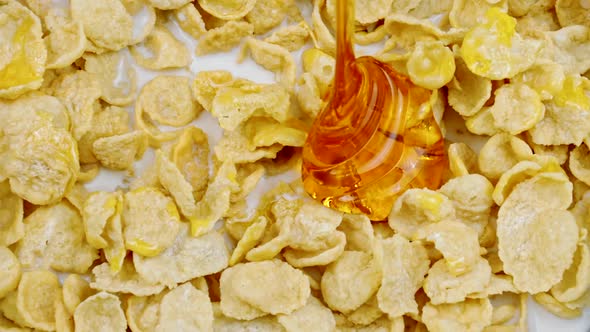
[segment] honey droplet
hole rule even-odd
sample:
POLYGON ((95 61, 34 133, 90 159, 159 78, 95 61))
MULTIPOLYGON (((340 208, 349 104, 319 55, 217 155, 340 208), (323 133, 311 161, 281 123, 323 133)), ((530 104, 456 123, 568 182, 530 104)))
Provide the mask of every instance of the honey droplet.
POLYGON ((348 213, 364 213, 372 220, 382 220, 387 217, 397 197, 406 189, 416 187, 439 188, 447 164, 443 136, 431 110, 427 107, 432 91, 413 85, 409 78, 398 73, 389 65, 367 56, 355 58, 351 42, 354 20, 354 2, 350 0, 337 0, 337 55, 334 81, 327 105, 315 119, 303 150, 302 177, 305 191, 326 206, 348 213))

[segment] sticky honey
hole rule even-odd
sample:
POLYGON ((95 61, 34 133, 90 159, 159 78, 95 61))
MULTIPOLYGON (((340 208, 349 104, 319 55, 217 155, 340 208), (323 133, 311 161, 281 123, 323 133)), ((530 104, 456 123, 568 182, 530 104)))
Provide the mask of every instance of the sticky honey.
POLYGON ((443 173, 448 165, 444 147, 444 139, 428 103, 432 91, 414 85, 409 78, 398 73, 389 65, 367 56, 355 58, 352 42, 352 32, 354 28, 354 0, 337 0, 337 51, 335 75, 326 107, 318 114, 309 133, 303 150, 302 177, 306 192, 326 206, 348 213, 364 213, 372 220, 385 220, 397 197, 407 189, 416 187, 439 188, 443 173))

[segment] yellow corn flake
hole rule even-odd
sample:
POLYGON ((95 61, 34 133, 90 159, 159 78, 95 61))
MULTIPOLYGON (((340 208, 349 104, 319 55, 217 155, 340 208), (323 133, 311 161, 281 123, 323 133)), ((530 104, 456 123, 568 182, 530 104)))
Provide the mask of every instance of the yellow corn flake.
POLYGON ((172 199, 166 196, 157 189, 148 187, 134 190, 129 192, 124 195, 124 201, 122 218, 123 218, 124 229, 123 233, 126 248, 139 254, 148 257, 156 256, 171 246, 172 246, 181 228, 180 217, 177 208, 172 199))
POLYGON ((579 317, 583 314, 581 309, 573 309, 569 308, 562 303, 555 299, 554 297, 547 293, 538 293, 533 295, 533 299, 545 309, 554 315, 566 319, 571 319, 579 317))
POLYGON ((73 315, 78 305, 90 296, 95 294, 95 291, 91 289, 89 283, 83 278, 79 275, 75 274, 69 274, 63 282, 62 296, 63 294, 62 301, 64 306, 66 310, 69 315, 73 315))
POLYGON ((135 99, 136 91, 136 71, 130 64, 128 57, 121 52, 109 52, 98 55, 90 54, 84 55, 85 64, 84 67, 87 72, 93 74, 100 81, 102 93, 101 98, 108 103, 112 105, 124 106, 129 104, 135 99))
POLYGON ((577 25, 565 27, 556 31, 545 32, 545 34, 551 41, 548 51, 556 62, 562 65, 567 72, 582 74, 586 72, 590 67, 590 62, 587 58, 586 53, 590 46, 590 27, 577 25))
POLYGON ((447 151, 449 162, 449 168, 453 176, 458 177, 478 172, 477 158, 477 154, 465 143, 460 142, 450 144, 447 151))
POLYGON ((451 29, 447 31, 442 30, 436 26, 428 19, 420 19, 403 14, 391 13, 385 18, 384 25, 387 32, 391 34, 390 38, 386 43, 385 49, 392 49, 398 47, 407 50, 411 50, 417 42, 421 41, 425 42, 438 40, 445 45, 453 44, 461 40, 465 34, 464 29, 451 29))
POLYGON ((230 203, 231 193, 237 190, 236 173, 235 165, 229 162, 224 162, 219 168, 216 175, 208 186, 203 198, 196 204, 194 216, 190 218, 191 228, 191 235, 196 236, 204 234, 212 230, 218 220, 220 220, 230 207, 230 203))
POLYGON ((313 77, 319 89, 319 93, 318 97, 324 96, 330 88, 334 77, 335 69, 335 58, 316 48, 309 48, 303 52, 301 60, 303 67, 305 73, 310 73, 313 77))
POLYGON ((47 51, 42 39, 42 32, 39 18, 28 9, 16 1, 11 1, 0 6, 0 14, 2 18, 2 23, 0 30, 4 45, 0 51, 0 92, 0 98, 15 99, 28 91, 38 89, 42 83, 47 55, 47 51))
MULTIPOLYGON (((525 180, 529 179, 538 174, 544 172, 553 172, 565 174, 556 160, 552 157, 546 157, 543 159, 539 158, 535 158, 531 161, 521 161, 505 172, 500 178, 497 183, 492 196, 497 205, 501 205, 516 185, 525 180)), ((565 191, 560 192, 560 196, 567 202, 569 189, 566 187, 561 187, 559 188, 565 191)))
POLYGON ((218 303, 213 303, 214 313, 214 320, 213 325, 214 331, 226 331, 224 332, 239 331, 284 331, 284 327, 278 322, 275 316, 268 315, 250 320, 241 320, 228 317, 223 314, 218 303))
POLYGON ((185 217, 189 218, 195 214, 196 205, 195 198, 193 195, 193 189, 190 183, 186 180, 181 172, 175 164, 159 150, 156 153, 156 165, 158 174, 158 178, 163 187, 167 190, 174 199, 180 211, 185 217))
POLYGON ((312 39, 315 47, 331 55, 336 55, 336 41, 329 28, 324 21, 322 14, 322 8, 325 4, 327 0, 319 0, 313 2, 313 9, 311 15, 313 35, 312 33, 312 39))
POLYGON ((135 271, 133 263, 130 259, 125 259, 120 270, 114 275, 108 263, 104 263, 93 268, 92 270, 93 280, 90 284, 90 287, 99 291, 105 291, 115 293, 129 293, 138 296, 146 296, 160 293, 164 288, 163 284, 149 282, 135 271))
POLYGON ((73 316, 66 308, 64 304, 62 294, 57 294, 54 302, 55 310, 55 323, 56 331, 70 332, 74 332, 74 325, 73 316))
POLYGON ((460 275, 470 271, 475 263, 480 259, 479 252, 479 248, 478 233, 472 228, 460 222, 451 220, 443 220, 437 223, 427 225, 417 231, 414 235, 414 239, 426 240, 433 243, 436 249, 441 252, 450 273, 456 275, 460 275))
POLYGON ((499 258, 503 261, 505 273, 514 277, 514 284, 518 290, 533 293, 547 291, 561 280, 563 274, 572 263, 578 236, 578 228, 573 214, 565 210, 571 203, 571 197, 572 185, 563 173, 542 173, 517 185, 502 204, 498 213, 497 228, 499 258))
POLYGON ((51 85, 54 90, 54 94, 64 105, 69 113, 73 128, 72 133, 75 139, 78 140, 87 132, 91 129, 94 112, 93 104, 98 100, 102 93, 102 88, 99 82, 95 76, 82 70, 79 70, 72 73, 62 76, 51 85))
POLYGON ((346 316, 346 319, 350 322, 357 325, 367 325, 371 324, 384 315, 384 313, 379 307, 377 296, 370 297, 372 298, 354 311, 346 316))
POLYGON ((131 169, 135 160, 140 159, 147 148, 148 144, 148 138, 142 131, 134 131, 129 133, 101 138, 96 139, 92 145, 94 154, 97 159, 104 167, 117 170, 131 169))
POLYGON ((535 3, 537 3, 537 1, 533 0, 509 0, 507 1, 508 5, 508 12, 511 16, 518 17, 526 15, 530 11, 535 8, 535 3))
POLYGON ((239 45, 242 39, 253 34, 253 26, 249 23, 242 21, 229 21, 220 27, 211 29, 201 36, 198 43, 197 50, 196 48, 197 55, 202 55, 220 52, 226 52, 239 45))
POLYGON ((130 132, 129 118, 129 114, 127 110, 116 106, 109 106, 104 109, 99 110, 95 110, 92 122, 92 126, 78 141, 78 146, 80 163, 85 163, 85 164, 98 162, 94 154, 93 147, 94 142, 98 139, 108 137, 124 134, 130 132))
POLYGON ((572 265, 565 271, 562 280, 551 288, 551 295, 557 300, 563 303, 575 301, 583 297, 590 288, 590 245, 587 243, 579 242, 574 256, 572 265))
POLYGON ((495 101, 490 111, 494 120, 494 126, 499 129, 507 132, 512 135, 516 135, 530 129, 543 119, 545 108, 539 96, 534 90, 523 84, 514 83, 505 85, 495 91, 495 101))
POLYGON ((273 119, 264 117, 257 117, 247 120, 241 131, 249 138, 248 150, 252 151, 260 147, 270 147, 274 145, 279 144, 283 146, 300 147, 304 145, 307 134, 305 130, 297 123, 295 121, 291 123, 289 122, 282 124, 273 119))
POLYGON ((588 13, 587 6, 584 2, 569 0, 559 0, 555 2, 555 10, 558 19, 561 26, 580 25, 588 26, 590 22, 590 14, 588 13))
POLYGON ((217 92, 221 87, 233 85, 234 81, 233 75, 229 71, 221 70, 215 71, 200 71, 195 77, 192 88, 194 97, 203 107, 207 111, 211 112, 212 108, 212 102, 217 92))
POLYGON ((170 10, 179 8, 185 5, 191 1, 189 0, 147 0, 146 2, 153 7, 158 9, 165 10, 170 10))
POLYGON ((485 144, 480 151, 478 162, 481 173, 490 179, 497 179, 503 174, 519 162, 528 159, 532 156, 532 150, 525 142, 517 137, 504 133, 493 135, 485 144))
POLYGON ((507 1, 503 0, 498 1, 478 0, 460 0, 458 1, 453 1, 452 7, 449 13, 449 22, 452 27, 459 28, 472 28, 480 23, 481 18, 485 16, 488 11, 492 8, 505 12, 507 8, 507 1))
POLYGON ((340 257, 328 266, 322 277, 321 284, 322 294, 325 302, 331 309, 346 313, 351 312, 359 307, 370 299, 377 291, 381 283, 381 268, 378 261, 370 254, 354 251, 344 251, 340 257))
POLYGON ((486 290, 492 276, 489 264, 484 258, 479 257, 472 265, 470 271, 457 276, 449 268, 447 263, 443 260, 439 260, 432 265, 424 282, 424 290, 433 304, 451 303, 455 303, 463 301, 474 293, 482 292, 486 290))
POLYGON ((455 213, 453 203, 444 195, 428 189, 409 189, 400 196, 396 201, 388 219, 389 226, 398 233, 410 239, 418 229, 429 224, 434 223, 454 217, 455 213))
POLYGON ((253 38, 247 38, 242 53, 244 56, 248 52, 254 61, 266 69, 275 73, 276 81, 289 90, 293 89, 295 82, 296 67, 294 59, 287 48, 260 40, 253 38))
POLYGON ((203 18, 193 3, 188 3, 183 6, 174 10, 173 14, 180 27, 187 33, 194 38, 197 39, 207 31, 205 25, 203 18))
POLYGON ((212 0, 198 0, 199 6, 205 11, 211 15, 219 19, 226 20, 235 20, 240 19, 250 12, 255 5, 257 1, 256 0, 228 1, 220 2, 212 0))
POLYGON ((252 2, 256 3, 246 15, 245 18, 253 27, 253 33, 257 35, 265 33, 278 26, 285 18, 288 12, 289 0, 258 0, 254 1, 246 1, 246 3, 252 2))
POLYGON ((183 331, 210 331, 213 327, 213 309, 208 294, 196 289, 191 283, 186 283, 173 289, 164 296, 161 301, 159 315, 159 321, 155 328, 156 331, 166 332, 183 331))
POLYGON ((49 33, 43 38, 47 49, 47 69, 61 68, 69 66, 82 56, 86 48, 86 37, 82 22, 76 21, 70 18, 62 16, 60 12, 55 10, 50 10, 47 16, 44 17, 45 25, 49 33))
POLYGON ((27 268, 51 268, 57 271, 79 273, 85 273, 97 257, 97 251, 85 241, 84 226, 79 212, 67 202, 62 202, 57 204, 38 208, 24 220, 25 228, 25 235, 16 248, 15 252, 23 266, 27 268))
POLYGON ((99 192, 90 195, 83 205, 82 213, 85 229, 86 238, 89 243, 96 248, 102 249, 105 257, 109 263, 111 268, 111 272, 115 273, 120 270, 127 252, 124 241, 122 230, 122 223, 121 218, 123 206, 123 196, 119 193, 111 193, 99 192))
POLYGON ((172 246, 165 250, 160 255, 153 257, 144 257, 134 253, 133 261, 138 273, 146 280, 151 283, 161 283, 171 288, 180 283, 203 276, 213 274, 219 272, 228 266, 229 257, 229 253, 222 235, 214 231, 197 237, 193 237, 189 235, 188 225, 182 223, 179 233, 172 246))
POLYGON ((11 250, 6 247, 0 247, 0 299, 6 296, 10 292, 16 289, 18 285, 21 278, 21 265, 17 258, 11 250))
POLYGON ((229 261, 229 265, 232 266, 238 263, 243 260, 246 255, 248 251, 255 247, 259 242, 264 234, 268 221, 264 216, 261 216, 247 228, 243 235, 239 240, 233 252, 229 261))
POLYGON ((278 322, 284 327, 287 332, 291 332, 307 330, 324 331, 333 331, 336 324, 332 312, 321 303, 317 298, 310 296, 307 301, 306 305, 287 315, 282 314, 277 316, 278 322))
POLYGON ((74 315, 74 319, 76 331, 124 331, 128 325, 123 311, 121 307, 121 302, 117 296, 104 292, 99 293, 89 297, 80 304, 76 309, 74 315))
POLYGON ((491 80, 474 74, 468 68, 464 61, 460 58, 456 58, 456 67, 455 76, 448 85, 448 103, 455 111, 464 116, 472 116, 479 112, 487 101, 491 96, 492 87, 491 80))
POLYGON ((183 126, 191 122, 198 116, 202 109, 193 99, 191 92, 189 79, 185 77, 175 76, 168 76, 160 75, 149 82, 142 88, 141 97, 141 101, 145 113, 154 121, 159 124, 178 127, 183 126))
POLYGON ((491 7, 486 13, 484 22, 475 26, 465 35, 460 52, 469 70, 478 75, 496 80, 510 78, 532 66, 541 47, 541 41, 530 39, 524 39, 515 31, 516 20, 495 7, 491 7))
POLYGON ((439 191, 452 200, 455 210, 455 218, 459 221, 475 230, 480 237, 483 233, 484 229, 487 224, 491 208, 494 202, 492 196, 494 187, 490 181, 484 177, 478 174, 460 176, 450 180, 441 187, 439 191))
POLYGON ((133 20, 133 31, 132 38, 128 45, 134 45, 144 40, 146 36, 150 34, 154 27, 156 22, 156 10, 150 5, 144 1, 140 0, 120 0, 125 7, 129 15, 131 15, 133 20))
POLYGON ((10 191, 10 186, 8 181, 4 181, 0 183, 0 246, 9 246, 19 241, 24 235, 23 212, 23 200, 19 197, 10 191))
POLYGON ((590 152, 586 144, 582 144, 574 149, 569 153, 569 163, 568 165, 570 170, 575 177, 586 184, 590 184, 590 160, 588 156, 590 152))
POLYGON ((325 103, 320 96, 320 92, 319 87, 315 79, 311 73, 306 72, 302 74, 299 82, 295 90, 295 95, 302 110, 311 118, 315 118, 322 108, 324 107, 325 103))
POLYGON ((346 237, 346 250, 353 251, 361 251, 369 253, 373 253, 375 241, 375 236, 372 224, 368 217, 364 215, 348 214, 344 214, 341 222, 337 229, 339 231, 344 233, 346 237))
POLYGON ((408 314, 418 314, 418 305, 415 299, 415 294, 422 285, 430 263, 425 249, 419 242, 411 242, 399 234, 397 234, 392 237, 380 241, 380 246, 377 252, 383 269, 382 274, 381 286, 377 293, 378 307, 390 317, 396 317, 408 314))
POLYGON ((60 295, 61 290, 58 278, 54 273, 44 270, 23 272, 20 282, 16 291, 10 293, 0 305, 5 316, 20 325, 36 329, 48 331, 55 330, 55 298, 60 295))
POLYGON ((82 22, 84 29, 84 33, 89 40, 98 47, 116 51, 123 48, 129 44, 133 36, 133 20, 120 0, 108 0, 97 2, 90 0, 72 0, 70 3, 71 14, 74 20, 82 22))
POLYGON ((180 41, 164 26, 160 24, 156 25, 147 37, 141 43, 134 45, 129 48, 132 56, 139 65, 147 69, 156 70, 187 67, 191 61, 189 51, 184 44, 180 41))
POLYGON ((238 203, 247 199, 248 195, 254 190, 259 182, 265 174, 265 168, 263 165, 256 163, 252 164, 241 164, 236 167, 237 173, 236 177, 240 187, 238 191, 232 193, 230 201, 233 203, 238 203))
POLYGON ((416 43, 415 47, 410 56, 407 63, 408 74, 413 83, 426 88, 434 90, 442 87, 452 80, 455 72, 455 62, 453 53, 450 49, 446 47, 440 42, 421 41, 416 43))
POLYGON ((223 129, 232 131, 252 117, 257 116, 266 116, 271 117, 281 123, 287 120, 290 115, 289 111, 290 101, 288 90, 277 84, 258 84, 249 82, 239 87, 221 87, 217 92, 213 100, 210 111, 218 120, 220 125, 223 129))
POLYGON ((555 158, 560 165, 564 165, 568 159, 569 149, 569 145, 551 145, 549 146, 537 144, 534 143, 528 139, 527 142, 532 149, 535 155, 540 156, 546 156, 555 158))
POLYGON ((164 291, 155 295, 149 296, 143 296, 141 297, 132 295, 127 298, 125 313, 126 315, 128 325, 131 331, 151 332, 155 332, 155 327, 158 323, 160 307, 163 296, 168 293, 164 291))
POLYGON ((558 94, 562 89, 566 77, 563 66, 554 62, 544 61, 542 64, 533 66, 527 70, 513 77, 511 81, 513 83, 522 83, 526 84, 538 93, 542 101, 553 99, 555 94, 558 94))
POLYGON ((468 332, 477 331, 481 331, 487 326, 491 325, 493 309, 489 299, 480 299, 476 300, 467 300, 463 302, 451 304, 442 304, 436 305, 432 303, 428 303, 423 307, 422 320, 428 329, 428 331, 436 332, 451 331, 464 331, 468 332))
POLYGON ((290 314, 305 306, 310 296, 309 280, 302 272, 281 261, 273 260, 272 261, 256 262, 238 264, 223 271, 220 280, 221 299, 220 306, 224 315, 239 319, 252 319, 263 316, 267 313, 275 315, 280 314, 290 314))
POLYGON ((284 27, 279 29, 274 32, 269 36, 264 39, 265 42, 277 45, 286 49, 290 52, 296 51, 302 48, 306 43, 310 35, 310 29, 305 22, 306 21, 302 21, 297 24, 284 27))
MULTIPOLYGON (((322 249, 312 250, 304 250, 292 249, 291 247, 287 247, 284 252, 283 255, 287 262, 294 267, 301 268, 313 266, 323 266, 331 263, 337 260, 344 251, 346 243, 346 236, 340 232, 335 232, 332 236, 318 241, 318 245, 321 245, 322 249)), ((251 258, 248 255, 247 258, 251 258)))
POLYGON ((209 179, 209 147, 207 135, 200 129, 196 127, 189 127, 185 129, 172 149, 172 161, 181 172, 184 177, 191 185, 193 190, 193 194, 196 200, 200 200, 203 196, 207 187, 209 179))

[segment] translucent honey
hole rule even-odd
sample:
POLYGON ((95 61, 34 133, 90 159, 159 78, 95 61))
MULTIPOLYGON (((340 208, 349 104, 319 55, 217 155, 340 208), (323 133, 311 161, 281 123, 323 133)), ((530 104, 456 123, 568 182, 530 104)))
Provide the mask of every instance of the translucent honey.
POLYGON ((409 78, 398 73, 390 66, 371 57, 355 57, 351 41, 354 24, 354 0, 337 0, 337 52, 335 76, 327 104, 314 121, 303 150, 302 178, 306 192, 326 206, 348 213, 364 213, 372 220, 384 220, 388 215, 397 197, 406 189, 416 187, 436 188, 440 185, 443 173, 447 166, 443 136, 428 103, 431 94, 429 90, 413 85, 409 78))

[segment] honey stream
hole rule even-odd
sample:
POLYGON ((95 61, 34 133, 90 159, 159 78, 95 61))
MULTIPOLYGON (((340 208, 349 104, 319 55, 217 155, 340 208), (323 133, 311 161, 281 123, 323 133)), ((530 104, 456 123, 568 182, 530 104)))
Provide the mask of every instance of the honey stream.
POLYGON ((335 76, 327 104, 314 121, 303 150, 302 177, 306 192, 326 206, 348 213, 364 213, 372 220, 384 220, 388 216, 396 198, 408 188, 419 187, 438 188, 447 165, 442 133, 433 115, 429 102, 432 91, 413 85, 409 78, 398 73, 389 65, 367 56, 355 58, 352 41, 354 29, 354 0, 337 0, 337 48, 335 76))

